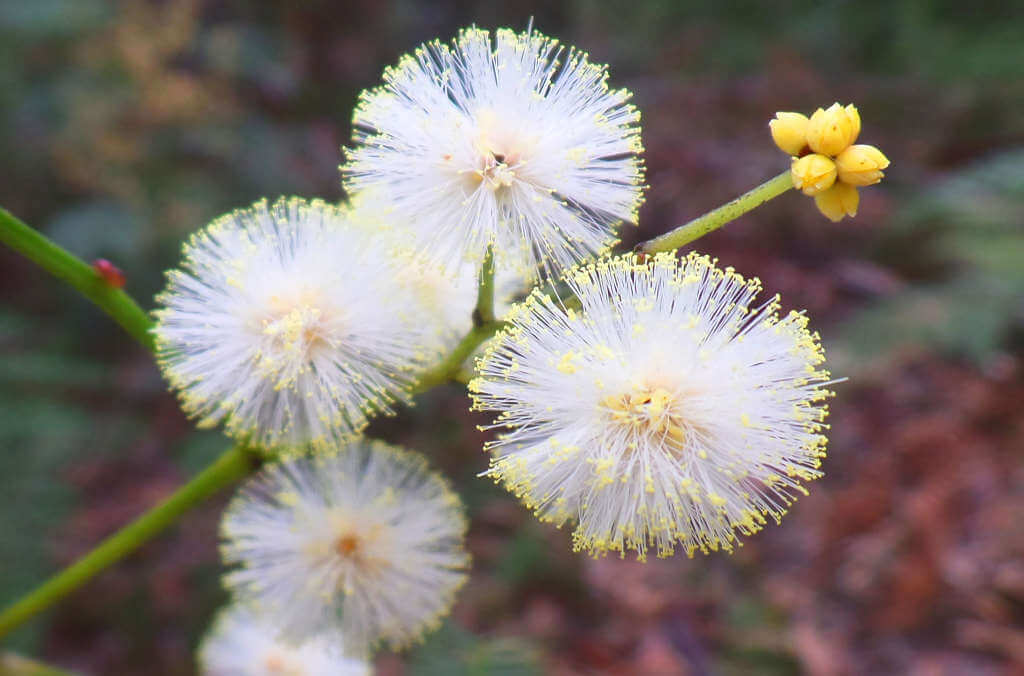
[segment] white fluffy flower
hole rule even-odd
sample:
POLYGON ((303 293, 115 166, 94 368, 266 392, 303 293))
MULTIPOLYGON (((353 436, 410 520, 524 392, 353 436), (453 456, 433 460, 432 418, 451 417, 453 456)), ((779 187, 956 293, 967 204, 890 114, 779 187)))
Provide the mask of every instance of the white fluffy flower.
POLYGON ((511 326, 497 336, 477 366, 481 375, 470 384, 475 409, 501 411, 494 425, 507 431, 487 446, 494 454, 489 474, 522 499, 543 520, 559 524, 575 520, 574 547, 594 553, 632 549, 643 559, 650 545, 667 557, 679 542, 688 552, 734 548, 737 533, 753 534, 771 517, 778 521, 806 480, 816 479, 826 440, 822 433, 830 375, 816 367, 825 359, 817 336, 808 332, 804 315, 795 312, 779 319, 777 297, 753 309, 749 306, 761 286, 694 253, 679 262, 668 253, 644 262, 633 256, 604 260, 575 271, 568 281, 581 302, 581 312, 567 309, 536 292, 512 313, 511 326))
POLYGON ((278 627, 265 615, 259 614, 242 604, 236 603, 220 611, 199 649, 200 672, 206 676, 371 676, 370 665, 363 660, 341 656, 340 646, 333 646, 322 637, 315 637, 294 647, 277 639, 278 627))
POLYGON ((268 447, 333 446, 363 429, 369 415, 386 410, 395 397, 404 397, 412 369, 425 358, 435 337, 426 334, 425 308, 415 302, 397 272, 398 263, 389 259, 347 208, 293 198, 268 205, 265 201, 222 217, 192 237, 185 247, 183 269, 168 272, 169 286, 160 296, 156 334, 162 371, 181 397, 185 410, 210 426, 224 419, 229 433, 268 447))
POLYGON ((520 264, 529 275, 538 262, 565 268, 615 243, 614 228, 622 219, 635 222, 642 195, 643 172, 637 110, 629 103, 630 92, 608 88, 606 67, 589 63, 587 55, 534 32, 518 33, 501 28, 493 39, 487 30, 464 29, 450 47, 437 41, 426 44, 384 72, 385 85, 363 93, 353 118, 355 145, 342 169, 347 190, 389 211, 396 222, 408 223, 429 260, 445 266, 467 260, 479 263, 492 244, 500 267, 520 264))
POLYGON ((282 635, 291 640, 322 634, 343 642, 346 654, 364 656, 378 640, 400 648, 436 626, 452 605, 454 595, 465 579, 469 558, 463 547, 466 522, 461 503, 441 476, 429 470, 423 456, 373 441, 358 441, 330 454, 294 458, 269 467, 246 483, 227 509, 222 524, 222 553, 226 563, 240 566, 225 577, 226 583, 240 598, 254 602, 282 626, 282 635))

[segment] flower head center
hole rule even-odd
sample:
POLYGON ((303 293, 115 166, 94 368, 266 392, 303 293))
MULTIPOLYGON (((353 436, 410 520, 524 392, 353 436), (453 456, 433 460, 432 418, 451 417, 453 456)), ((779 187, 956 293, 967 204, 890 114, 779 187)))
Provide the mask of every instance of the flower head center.
POLYGON ((634 434, 663 439, 677 446, 682 446, 686 437, 683 420, 678 410, 678 399, 677 394, 663 387, 653 387, 646 385, 638 385, 625 394, 607 396, 600 402, 613 422, 625 427, 634 434))
POLYGON ((275 296, 270 299, 268 315, 263 318, 261 326, 262 340, 258 361, 264 369, 287 382, 306 369, 316 353, 335 344, 329 325, 330 314, 323 309, 318 297, 310 292, 304 292, 289 298, 275 296))
POLYGON ((324 337, 321 319, 323 313, 319 308, 308 305, 301 305, 292 309, 282 316, 275 320, 268 321, 264 329, 264 334, 272 338, 279 344, 280 348, 286 351, 298 351, 306 355, 324 337))
POLYGON ((493 192, 497 192, 513 185, 519 178, 516 173, 523 161, 523 138, 515 131, 516 127, 493 110, 486 108, 477 112, 477 136, 474 143, 474 153, 477 159, 472 175, 475 179, 493 192))
POLYGON ((277 652, 272 652, 265 657, 263 664, 266 674, 281 674, 287 676, 301 676, 304 672, 299 666, 285 656, 277 652))
POLYGON ((513 155, 508 155, 490 149, 481 155, 475 174, 486 187, 494 192, 512 185, 516 179, 515 167, 518 159, 513 155))
POLYGON ((359 555, 360 545, 359 539, 355 534, 347 533, 339 537, 335 544, 335 549, 340 556, 347 559, 354 558, 359 555))

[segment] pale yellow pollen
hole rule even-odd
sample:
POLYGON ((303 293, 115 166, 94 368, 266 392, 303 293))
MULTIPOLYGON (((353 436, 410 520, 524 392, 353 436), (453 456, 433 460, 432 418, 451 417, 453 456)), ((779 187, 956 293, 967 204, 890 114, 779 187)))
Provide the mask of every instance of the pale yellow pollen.
POLYGON ((328 313, 324 311, 318 294, 307 289, 294 295, 284 296, 273 296, 268 300, 269 311, 261 321, 260 330, 267 340, 260 358, 261 365, 270 372, 282 376, 287 380, 294 376, 296 369, 300 371, 308 364, 316 350, 332 345, 328 330, 328 313))
POLYGON ((665 388, 640 385, 624 395, 610 395, 603 398, 600 403, 610 412, 612 420, 631 428, 635 433, 668 438, 677 446, 682 447, 685 442, 686 436, 682 418, 679 413, 676 394, 665 388))
POLYGON ((322 313, 320 309, 314 307, 300 306, 292 310, 277 320, 268 322, 264 329, 264 334, 279 339, 282 347, 290 350, 302 345, 308 347, 320 339, 322 333, 320 323, 322 313))
POLYGON ((566 374, 573 374, 578 370, 577 366, 572 362, 578 355, 574 352, 570 350, 563 355, 557 365, 557 370, 566 374))

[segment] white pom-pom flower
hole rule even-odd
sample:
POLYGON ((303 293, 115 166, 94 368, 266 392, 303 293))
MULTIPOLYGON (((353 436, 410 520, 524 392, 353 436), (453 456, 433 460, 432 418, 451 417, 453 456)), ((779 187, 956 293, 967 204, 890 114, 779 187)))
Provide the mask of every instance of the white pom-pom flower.
POLYGON ((404 398, 414 369, 438 347, 422 303, 413 302, 408 283, 399 276, 400 262, 390 259, 348 208, 294 198, 280 200, 268 207, 266 201, 222 217, 192 237, 185 247, 183 269, 168 272, 168 287, 158 298, 156 336, 161 367, 170 384, 179 391, 184 409, 208 426, 224 420, 229 433, 265 447, 286 449, 304 446, 330 447, 356 436, 373 413, 386 412, 395 398, 404 398))
POLYGON ((461 503, 442 476, 429 470, 423 456, 364 439, 333 453, 296 457, 268 467, 246 483, 227 509, 222 523, 222 555, 226 563, 239 566, 225 577, 226 584, 240 598, 254 603, 282 627, 282 636, 293 641, 320 634, 343 643, 346 655, 365 656, 378 641, 399 649, 435 627, 449 610, 456 592, 465 580, 469 558, 463 547, 467 523, 461 503))
POLYGON ((314 637, 298 645, 288 645, 277 638, 278 628, 270 617, 255 612, 246 605, 235 603, 219 612, 209 632, 203 640, 198 653, 200 672, 206 676, 369 676, 372 672, 369 664, 363 660, 342 656, 339 646, 333 645, 322 637, 314 637))
POLYGON ((536 291, 510 315, 511 326, 499 333, 478 365, 480 376, 470 383, 475 409, 501 412, 493 426, 506 431, 487 446, 493 455, 489 474, 526 503, 542 519, 560 525, 575 521, 574 547, 595 554, 633 550, 644 560, 649 547, 668 557, 679 543, 687 552, 734 549, 738 534, 753 534, 770 518, 779 519, 803 487, 800 482, 817 478, 824 453, 829 373, 818 369, 824 357, 817 335, 809 332, 803 313, 778 317, 778 297, 751 309, 761 285, 694 253, 679 262, 669 253, 645 261, 633 256, 603 260, 575 271, 567 280, 582 305, 577 312, 536 291))
POLYGON ((623 220, 635 222, 644 187, 638 112, 629 102, 630 92, 607 87, 607 67, 590 63, 586 55, 537 33, 501 29, 492 37, 488 31, 471 28, 462 30, 451 46, 437 41, 428 43, 384 72, 385 85, 363 93, 353 117, 355 145, 342 168, 346 190, 388 211, 396 222, 408 223, 426 257, 444 267, 467 260, 479 263, 492 245, 500 268, 520 264, 527 275, 541 262, 550 274, 604 250, 616 241, 613 229, 623 220))

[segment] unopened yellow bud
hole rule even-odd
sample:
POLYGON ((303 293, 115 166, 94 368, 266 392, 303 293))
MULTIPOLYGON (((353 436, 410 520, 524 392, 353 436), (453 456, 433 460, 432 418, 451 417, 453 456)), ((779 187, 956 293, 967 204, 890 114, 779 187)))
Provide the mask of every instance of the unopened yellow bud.
POLYGON ((835 163, 829 158, 820 154, 811 154, 794 160, 791 167, 791 174, 794 186, 806 195, 813 196, 830 188, 836 182, 837 170, 835 163))
POLYGON ((858 137, 861 129, 861 120, 858 109, 852 104, 848 104, 845 108, 846 113, 852 124, 852 130, 850 136, 849 143, 853 145, 858 137))
POLYGON ((836 163, 839 180, 853 186, 868 186, 879 182, 884 175, 882 170, 888 167, 890 162, 880 150, 870 145, 860 144, 851 146, 837 156, 836 163))
POLYGON ((859 200, 859 193, 855 187, 845 183, 837 182, 829 189, 814 196, 816 206, 823 215, 834 222, 840 222, 845 216, 856 217, 859 200))
POLYGON ((770 131, 775 144, 783 151, 792 156, 800 155, 807 146, 806 132, 809 120, 805 115, 793 112, 777 112, 775 118, 769 122, 770 131))
POLYGON ((836 102, 826 110, 819 108, 811 115, 807 128, 807 143, 813 152, 831 156, 838 155, 855 141, 860 129, 860 115, 852 104, 844 108, 836 102))

